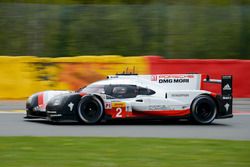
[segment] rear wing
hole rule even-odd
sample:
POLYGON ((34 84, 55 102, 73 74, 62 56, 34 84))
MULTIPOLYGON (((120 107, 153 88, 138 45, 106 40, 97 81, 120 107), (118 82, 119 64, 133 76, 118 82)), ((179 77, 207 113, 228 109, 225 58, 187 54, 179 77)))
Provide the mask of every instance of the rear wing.
POLYGON ((232 75, 223 75, 221 78, 221 80, 214 79, 210 79, 210 77, 208 76, 203 80, 204 82, 213 83, 221 84, 221 95, 222 105, 224 106, 221 106, 222 112, 226 114, 232 114, 232 107, 233 99, 232 92, 233 88, 232 81, 232 75))

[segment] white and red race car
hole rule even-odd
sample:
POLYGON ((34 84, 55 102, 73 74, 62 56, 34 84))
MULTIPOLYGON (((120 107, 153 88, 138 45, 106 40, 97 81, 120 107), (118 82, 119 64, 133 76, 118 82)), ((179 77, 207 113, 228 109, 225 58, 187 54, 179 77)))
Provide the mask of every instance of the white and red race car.
POLYGON ((159 119, 170 118, 186 118, 200 124, 210 124, 215 118, 228 118, 233 117, 232 112, 232 75, 222 76, 221 80, 210 79, 209 76, 200 74, 166 74, 148 75, 126 74, 109 75, 106 80, 97 81, 77 91, 46 91, 37 93, 29 97, 26 104, 27 118, 39 117, 43 117, 53 121, 62 121, 66 120, 79 121, 88 124, 95 124, 103 120, 114 119, 141 118, 159 119), (204 82, 216 83, 221 85, 221 94, 217 94, 200 88, 204 82))

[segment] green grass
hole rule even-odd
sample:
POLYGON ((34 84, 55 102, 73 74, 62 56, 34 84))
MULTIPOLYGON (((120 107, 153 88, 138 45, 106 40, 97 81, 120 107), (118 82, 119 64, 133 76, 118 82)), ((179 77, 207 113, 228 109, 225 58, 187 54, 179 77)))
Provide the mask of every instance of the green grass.
POLYGON ((70 137, 0 137, 0 167, 62 167, 66 166, 73 167, 82 167, 91 166, 96 167, 115 166, 134 167, 146 166, 158 167, 162 166, 167 167, 209 167, 213 166, 224 167, 236 167, 250 166, 250 141, 201 140, 193 139, 163 139, 141 138, 92 138, 70 137))

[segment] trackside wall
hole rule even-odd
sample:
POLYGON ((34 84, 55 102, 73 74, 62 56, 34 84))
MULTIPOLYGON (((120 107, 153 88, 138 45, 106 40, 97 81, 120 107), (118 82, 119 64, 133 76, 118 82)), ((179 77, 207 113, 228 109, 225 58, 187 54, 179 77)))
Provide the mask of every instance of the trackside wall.
MULTIPOLYGON (((32 56, 0 56, 0 99, 23 99, 36 92, 47 90, 60 90, 64 89, 71 90, 75 90, 81 87, 98 80, 105 79, 107 75, 115 74, 124 71, 128 68, 130 72, 135 68, 138 74, 172 74, 199 73, 209 74, 211 78, 220 79, 220 76, 224 74, 229 74, 233 75, 233 96, 241 98, 250 97, 250 71, 250 60, 217 60, 177 59, 164 59, 158 56, 136 56, 132 57, 112 56, 85 56, 69 57, 47 58, 40 58, 32 56)), ((220 93, 220 87, 216 84, 204 84, 204 89, 220 93)))
MULTIPOLYGON (((149 56, 145 57, 149 64, 149 70, 151 74, 168 73, 175 73, 179 74, 188 73, 198 73, 207 74, 211 76, 211 78, 220 79, 220 75, 233 75, 233 96, 236 97, 245 98, 250 97, 250 60, 238 60, 234 59, 230 60, 200 59, 164 59, 158 56, 149 56)), ((216 84, 209 84, 204 84, 204 89, 220 93, 220 86, 216 84)))
POLYGON ((93 82, 98 80, 105 79, 107 75, 113 74, 124 71, 127 68, 131 70, 136 67, 138 73, 145 74, 150 73, 148 66, 148 64, 144 58, 145 57, 139 57, 105 56, 84 56, 70 57, 48 58, 41 58, 30 56, 20 56, 16 57, 12 56, 0 56, 0 99, 22 99, 26 98, 32 94, 39 91, 50 90, 76 90, 93 82))

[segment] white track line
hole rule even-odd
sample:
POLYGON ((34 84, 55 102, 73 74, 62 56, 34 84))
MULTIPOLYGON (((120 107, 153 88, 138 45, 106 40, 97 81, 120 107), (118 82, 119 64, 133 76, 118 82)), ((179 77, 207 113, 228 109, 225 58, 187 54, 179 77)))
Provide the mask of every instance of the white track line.
POLYGON ((27 113, 23 110, 12 110, 10 111, 0 111, 0 114, 6 114, 6 113, 10 114, 23 113, 27 113))

